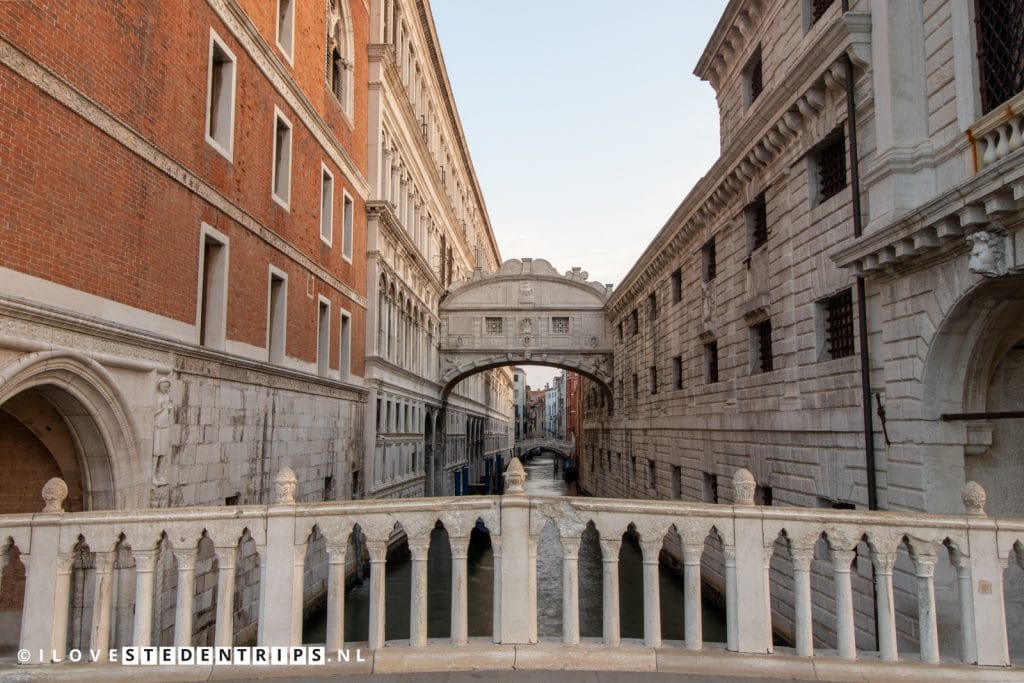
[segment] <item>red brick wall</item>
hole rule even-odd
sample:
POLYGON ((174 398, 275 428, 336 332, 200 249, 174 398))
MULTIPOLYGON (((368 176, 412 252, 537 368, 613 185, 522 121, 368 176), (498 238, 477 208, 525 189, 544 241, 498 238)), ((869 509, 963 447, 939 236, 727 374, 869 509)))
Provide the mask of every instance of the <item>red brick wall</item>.
MULTIPOLYGON (((365 295, 366 218, 364 205, 352 179, 346 177, 205 3, 115 3, 87 0, 73 4, 39 0, 29 3, 0 3, 0 35, 217 189, 225 197, 361 295, 365 295), (211 26, 235 54, 237 76, 233 159, 231 163, 205 142, 204 132, 210 31, 211 26), (293 123, 290 212, 271 200, 271 167, 275 103, 293 123), (330 248, 319 240, 320 162, 333 172, 335 189, 335 238, 330 248), (342 189, 354 199, 353 265, 341 259, 342 189)), ((268 264, 289 273, 288 354, 312 363, 316 353, 316 292, 332 300, 332 368, 337 366, 337 313, 339 304, 352 313, 353 373, 362 374, 364 310, 319 279, 310 286, 303 266, 242 227, 9 69, 0 69, 0 265, 191 324, 195 322, 201 222, 207 222, 230 238, 227 339, 265 346, 268 264)), ((326 30, 316 30, 322 3, 297 3, 296 29, 295 67, 286 65, 362 173, 366 175, 366 65, 367 11, 361 3, 351 3, 356 46, 355 126, 344 120, 323 83, 326 30)), ((245 2, 275 53, 271 2, 245 2)))

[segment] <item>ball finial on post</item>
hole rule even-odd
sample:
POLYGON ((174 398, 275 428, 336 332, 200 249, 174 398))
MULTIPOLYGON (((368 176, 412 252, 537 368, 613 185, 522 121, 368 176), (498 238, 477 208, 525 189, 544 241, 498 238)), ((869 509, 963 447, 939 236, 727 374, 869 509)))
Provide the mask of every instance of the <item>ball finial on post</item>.
POLYGON ((525 495, 524 483, 527 475, 518 457, 513 457, 506 468, 505 475, 507 487, 505 493, 507 495, 525 495))
POLYGON ((756 487, 756 482, 751 472, 745 468, 739 468, 733 475, 734 501, 736 505, 754 505, 754 495, 756 487))
POLYGON ((962 494, 962 500, 968 515, 975 516, 986 516, 984 508, 987 500, 987 494, 983 487, 975 481, 970 481, 965 484, 962 494))
POLYGON ((63 501, 67 498, 68 492, 68 488, 64 480, 58 477, 54 477, 47 481, 42 488, 42 497, 45 503, 43 512, 48 513, 59 513, 64 512, 63 507, 63 501))
POLYGON ((296 503, 294 495, 297 485, 297 479, 293 471, 290 467, 283 467, 276 476, 275 481, 275 503, 288 505, 296 503))

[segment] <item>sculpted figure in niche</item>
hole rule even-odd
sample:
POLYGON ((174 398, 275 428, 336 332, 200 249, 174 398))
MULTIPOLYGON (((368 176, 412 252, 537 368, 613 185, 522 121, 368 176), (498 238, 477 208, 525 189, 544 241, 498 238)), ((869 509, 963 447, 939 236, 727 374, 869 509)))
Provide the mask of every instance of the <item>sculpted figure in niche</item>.
POLYGON ((706 323, 710 323, 712 315, 713 302, 712 299, 712 291, 709 283, 705 282, 701 283, 702 299, 702 320, 706 323))
POLYGON ((519 295, 519 303, 535 303, 535 297, 533 287, 531 282, 524 282, 520 284, 519 295))
POLYGON ((971 272, 990 277, 1004 275, 1007 271, 1003 246, 1004 242, 1003 236, 997 233, 986 231, 980 231, 972 234, 966 238, 972 247, 968 265, 971 272))
POLYGON ((170 428, 173 423, 175 406, 170 395, 171 381, 170 376, 163 376, 158 381, 158 399, 154 422, 153 444, 154 470, 153 484, 157 486, 163 486, 167 484, 166 471, 171 448, 170 443, 170 428))
POLYGON ((522 330, 523 334, 528 335, 533 334, 533 318, 525 318, 522 322, 522 330))

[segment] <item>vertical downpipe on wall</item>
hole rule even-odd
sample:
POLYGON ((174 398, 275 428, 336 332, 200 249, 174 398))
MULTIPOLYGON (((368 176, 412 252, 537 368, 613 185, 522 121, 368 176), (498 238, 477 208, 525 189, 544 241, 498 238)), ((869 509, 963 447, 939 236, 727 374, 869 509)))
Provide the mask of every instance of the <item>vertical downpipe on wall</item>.
MULTIPOLYGON (((864 426, 864 438, 865 460, 868 506, 869 510, 877 510, 877 477, 874 446, 872 404, 867 322, 866 289, 864 277, 859 274, 856 278, 859 349, 862 389, 862 407, 864 426)), ((855 238, 861 237, 863 228, 861 206, 861 189, 860 185, 856 122, 856 111, 853 64, 848 54, 844 55, 845 79, 849 147, 853 229, 855 238)), ((849 0, 842 0, 842 9, 844 13, 849 11, 849 0)))

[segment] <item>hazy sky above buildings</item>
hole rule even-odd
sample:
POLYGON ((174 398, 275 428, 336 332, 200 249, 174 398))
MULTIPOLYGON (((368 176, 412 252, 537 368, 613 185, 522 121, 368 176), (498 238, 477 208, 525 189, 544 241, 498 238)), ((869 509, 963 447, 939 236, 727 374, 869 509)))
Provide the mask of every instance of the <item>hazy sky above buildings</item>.
MULTIPOLYGON (((635 4, 602 0, 522 0, 514 3, 491 0, 431 0, 433 14, 465 134, 503 258, 546 258, 561 272, 578 265, 590 274, 590 279, 617 285, 695 182, 706 172, 719 153, 717 114, 712 87, 691 74, 725 6, 725 0, 649 0, 635 4)), ((528 383, 541 388, 556 369, 527 369, 528 383)))

